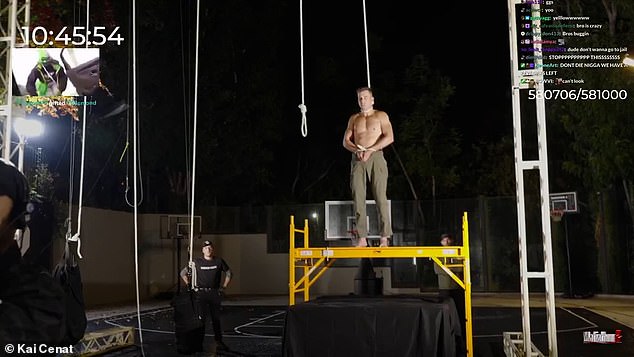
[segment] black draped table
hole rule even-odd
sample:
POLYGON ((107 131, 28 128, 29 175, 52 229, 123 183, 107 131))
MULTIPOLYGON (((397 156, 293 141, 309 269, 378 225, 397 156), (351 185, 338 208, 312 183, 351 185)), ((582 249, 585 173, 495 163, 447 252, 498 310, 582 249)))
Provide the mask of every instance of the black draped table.
POLYGON ((381 357, 434 356, 452 357, 456 355, 456 340, 461 337, 459 319, 453 300, 446 298, 442 298, 398 295, 373 297, 345 296, 324 297, 294 305, 288 307, 284 329, 283 350, 284 357, 307 357, 312 356, 381 357))

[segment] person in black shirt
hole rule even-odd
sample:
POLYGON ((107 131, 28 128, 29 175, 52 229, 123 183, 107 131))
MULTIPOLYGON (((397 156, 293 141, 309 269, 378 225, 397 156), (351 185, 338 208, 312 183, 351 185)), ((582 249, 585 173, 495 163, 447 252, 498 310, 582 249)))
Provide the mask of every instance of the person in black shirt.
POLYGON ((180 275, 183 280, 195 293, 197 301, 200 307, 202 321, 206 323, 209 312, 213 327, 217 350, 228 350, 222 339, 222 330, 220 318, 222 297, 232 278, 232 273, 227 263, 220 257, 215 257, 213 244, 209 241, 204 241, 202 249, 203 256, 195 258, 190 264, 194 267, 186 267, 181 271, 180 275), (222 281, 222 275, 223 271, 226 275, 222 281))
POLYGON ((28 184, 25 177, 11 162, 0 159, 0 348, 9 343, 45 343, 53 345, 61 342, 63 336, 65 313, 64 292, 49 273, 32 264, 24 263, 15 235, 16 231, 26 229, 26 212, 28 189, 28 184))
MULTIPOLYGON (((458 357, 466 355, 466 343, 464 337, 466 336, 465 291, 457 282, 438 265, 434 263, 434 271, 437 275, 438 280, 439 296, 445 298, 452 298, 460 321, 461 332, 461 336, 458 341, 458 357)), ((452 235, 446 233, 441 235, 440 244, 443 246, 454 246, 454 240, 452 235)), ((444 257, 439 259, 446 265, 457 265, 461 263, 460 258, 450 258, 444 257)), ((461 279, 464 279, 463 272, 463 267, 454 267, 447 268, 461 279)))

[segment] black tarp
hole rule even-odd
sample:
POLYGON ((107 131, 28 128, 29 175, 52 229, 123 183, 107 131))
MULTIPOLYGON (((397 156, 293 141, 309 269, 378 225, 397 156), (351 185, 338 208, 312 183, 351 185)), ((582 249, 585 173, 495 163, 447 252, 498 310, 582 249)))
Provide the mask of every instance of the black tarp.
POLYGON ((456 356, 456 340, 460 333, 460 326, 455 306, 450 299, 414 297, 410 296, 366 297, 348 296, 344 297, 326 297, 288 307, 284 330, 283 353, 284 357, 335 356, 436 356, 451 357, 456 356))
POLYGON ((203 351, 204 327, 199 311, 199 307, 195 299, 194 293, 190 291, 186 291, 174 296, 171 303, 173 309, 173 315, 175 327, 175 333, 177 352, 184 354, 194 354, 192 353, 203 351))

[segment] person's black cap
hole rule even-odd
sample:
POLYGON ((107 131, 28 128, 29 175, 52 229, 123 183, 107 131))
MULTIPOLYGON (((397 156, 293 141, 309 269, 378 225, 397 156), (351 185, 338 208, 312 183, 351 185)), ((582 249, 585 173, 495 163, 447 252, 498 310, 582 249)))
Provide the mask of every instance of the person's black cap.
POLYGON ((203 242, 203 247, 212 246, 213 248, 213 245, 211 241, 207 240, 203 242))

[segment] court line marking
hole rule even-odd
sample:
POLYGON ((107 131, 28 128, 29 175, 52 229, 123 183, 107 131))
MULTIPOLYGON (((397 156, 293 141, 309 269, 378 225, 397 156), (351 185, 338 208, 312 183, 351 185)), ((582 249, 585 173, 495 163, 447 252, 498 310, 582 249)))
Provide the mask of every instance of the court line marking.
MULTIPOLYGON (((556 333, 562 333, 580 331, 598 327, 598 325, 587 319, 563 307, 557 307, 560 309, 570 314, 588 324, 590 326, 578 327, 580 328, 561 329, 557 329, 556 333)), ((473 335, 473 338, 486 338, 499 337, 503 337, 503 334, 495 334, 493 335, 473 335)), ((534 331, 536 332, 531 331, 531 335, 538 335, 547 334, 549 331, 534 331)), ((591 310, 585 309, 589 311, 591 310)))
MULTIPOLYGON (((114 323, 114 322, 105 321, 103 322, 116 327, 131 327, 135 330, 138 331, 155 333, 168 334, 174 335, 175 333, 174 331, 162 330, 158 330, 146 328, 139 329, 138 327, 134 326, 128 326, 121 324, 114 323)), ((223 334, 223 338, 262 338, 277 339, 282 338, 275 336, 259 336, 255 335, 253 336, 245 335, 239 335, 223 334)), ((213 337, 213 334, 206 333, 205 336, 213 337)))
MULTIPOLYGON (((241 328, 248 327, 254 328, 257 327, 265 328, 263 327, 273 327, 282 328, 284 327, 279 325, 271 326, 273 325, 253 326, 252 325, 287 312, 278 310, 277 312, 257 319, 249 318, 251 322, 235 327, 234 331, 237 335, 226 334, 222 337, 243 338, 256 338, 279 339, 283 336, 274 336, 254 334, 237 330, 241 328)), ((131 314, 122 315, 112 318, 104 318, 103 322, 112 326, 119 327, 131 327, 137 331, 157 333, 168 334, 175 334, 175 331, 144 328, 139 329, 138 326, 128 326, 114 321, 130 319, 138 314, 129 313, 131 314)), ((174 309, 169 307, 143 312, 140 314, 141 316, 150 315, 167 311, 174 309)), ((207 336, 215 336, 212 334, 204 334, 207 336)))
POLYGON ((269 315, 255 320, 242 325, 237 326, 234 328, 234 332, 240 335, 241 335, 260 338, 272 338, 279 339, 283 337, 281 336, 271 336, 255 334, 250 333, 246 332, 240 331, 241 328, 248 327, 254 327, 250 325, 252 325, 262 321, 264 321, 280 315, 286 313, 286 311, 278 311, 280 312, 273 313, 269 315))
MULTIPOLYGON (((113 321, 131 318, 137 316, 137 313, 127 313, 122 315, 107 317, 102 319, 105 322, 109 321, 113 321)), ((168 307, 165 308, 160 308, 143 312, 142 312, 138 315, 142 316, 159 313, 171 310, 174 308, 168 307)), ((92 319, 94 320, 92 321, 100 319, 98 317, 97 319, 92 319)))

